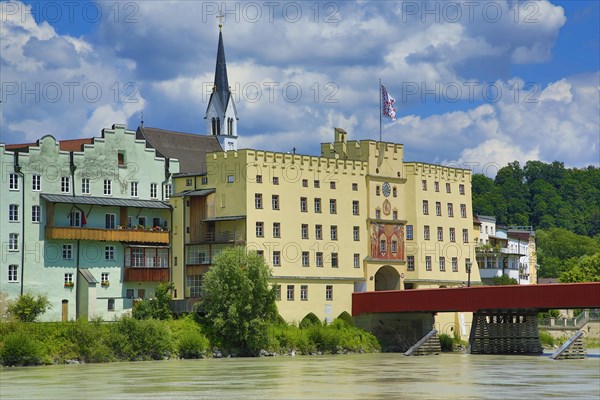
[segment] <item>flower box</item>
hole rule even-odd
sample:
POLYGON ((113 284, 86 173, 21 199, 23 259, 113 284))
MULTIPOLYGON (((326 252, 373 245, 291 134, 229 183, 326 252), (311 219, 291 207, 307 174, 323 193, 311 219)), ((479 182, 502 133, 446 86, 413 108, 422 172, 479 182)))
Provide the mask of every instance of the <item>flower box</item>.
POLYGON ((65 282, 64 285, 66 287, 74 287, 74 282, 65 282))

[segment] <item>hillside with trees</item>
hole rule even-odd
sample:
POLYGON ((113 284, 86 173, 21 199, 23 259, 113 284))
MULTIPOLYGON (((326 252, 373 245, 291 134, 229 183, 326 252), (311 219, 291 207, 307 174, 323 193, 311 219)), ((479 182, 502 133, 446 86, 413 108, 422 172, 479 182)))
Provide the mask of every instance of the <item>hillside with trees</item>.
POLYGON ((533 226, 537 234, 538 260, 540 267, 539 277, 556 277, 566 282, 600 280, 600 197, 600 169, 592 166, 583 169, 565 168, 563 163, 556 161, 550 164, 539 161, 528 161, 523 167, 516 161, 500 169, 494 180, 480 174, 475 174, 472 181, 473 199, 473 209, 476 214, 496 216, 498 225, 520 225, 533 226))

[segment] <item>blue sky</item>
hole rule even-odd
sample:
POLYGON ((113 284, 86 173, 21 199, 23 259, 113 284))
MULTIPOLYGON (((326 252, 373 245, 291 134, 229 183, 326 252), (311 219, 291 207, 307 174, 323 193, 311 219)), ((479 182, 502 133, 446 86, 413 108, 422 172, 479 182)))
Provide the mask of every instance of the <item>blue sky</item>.
POLYGON ((0 141, 10 143, 33 141, 48 133, 60 139, 97 136, 103 128, 120 122, 135 130, 143 113, 146 126, 204 134, 207 129, 203 118, 213 77, 218 33, 217 9, 225 14, 223 31, 230 83, 238 98, 240 146, 282 151, 295 147, 302 153, 319 154, 319 143, 332 140, 334 125, 348 130, 351 139, 375 139, 379 138, 378 81, 380 77, 396 101, 398 120, 384 119, 383 140, 405 143, 405 159, 467 167, 493 176, 495 170, 513 160, 563 161, 568 166, 581 167, 600 164, 600 7, 597 1, 497 1, 478 2, 416 1, 277 2, 273 7, 264 2, 137 1, 74 2, 58 1, 34 2, 3 1, 0 16, 0 82, 1 98, 0 141))

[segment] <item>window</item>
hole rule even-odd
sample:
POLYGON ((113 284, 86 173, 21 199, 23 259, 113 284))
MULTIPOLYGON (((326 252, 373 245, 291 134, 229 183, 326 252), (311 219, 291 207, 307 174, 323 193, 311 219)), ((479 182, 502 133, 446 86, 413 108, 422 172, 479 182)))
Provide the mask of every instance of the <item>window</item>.
POLYGON ((115 309, 115 299, 113 298, 109 298, 107 304, 107 311, 114 311, 115 309))
POLYGON ((273 251, 273 265, 276 266, 281 266, 281 252, 279 251, 273 251))
POLYGON ((112 195, 112 181, 108 179, 105 179, 104 182, 104 195, 112 195))
POLYGON ((262 222, 256 222, 256 237, 264 237, 264 223, 262 222))
POLYGON ((428 215, 429 213, 428 202, 427 200, 423 200, 423 213, 424 215, 428 215))
POLYGON ((333 269, 338 267, 338 253, 331 253, 331 261, 333 269))
POLYGON ((307 212, 307 198, 305 197, 301 197, 300 200, 300 211, 303 212, 307 212))
POLYGON ((274 285, 275 292, 276 296, 276 301, 280 301, 281 299, 281 286, 279 285, 274 285))
POLYGON ((37 205, 32 206, 31 222, 35 223, 39 223, 41 219, 41 207, 37 205))
POLYGON ((434 183, 434 190, 435 192, 439 192, 439 183, 440 182, 436 181, 434 183))
POLYGON ((376 209, 375 212, 375 219, 381 219, 381 211, 380 209, 376 209))
POLYGON ((431 261, 431 256, 426 256, 426 271, 430 271, 432 270, 431 261))
POLYGON ((407 256, 407 271, 414 271, 415 267, 415 265, 414 256, 410 255, 412 256, 407 256))
POLYGON ((322 240, 322 225, 315 225, 315 238, 318 240, 322 240))
POLYGON ((164 187, 165 199, 169 199, 171 197, 172 193, 172 185, 170 184, 165 184, 164 187))
POLYGON ((274 210, 278 210, 280 209, 279 202, 279 195, 272 195, 272 209, 274 210))
POLYGON ((452 260, 452 271, 454 272, 458 272, 458 261, 457 257, 453 257, 452 260))
POLYGON ((315 260, 317 268, 318 267, 323 267, 323 253, 321 252, 316 252, 316 256, 315 260))
POLYGON ((155 183, 151 183, 150 188, 150 197, 155 199, 156 197, 157 199, 157 184, 155 183))
POLYGON ((424 240, 430 240, 430 229, 429 225, 425 225, 424 228, 424 240))
POLYGON ((115 259, 115 247, 113 246, 105 246, 105 260, 108 261, 114 261, 115 259))
POLYGON ((8 268, 8 282, 18 282, 18 265, 9 265, 8 268))
POLYGON ((337 210, 336 201, 335 199, 330 199, 330 213, 332 214, 336 214, 337 210))
POLYGON ((360 266, 360 255, 359 253, 355 253, 353 257, 353 264, 354 268, 359 268, 360 266))
POLYGON ((353 240, 355 241, 359 241, 360 239, 359 226, 354 226, 353 229, 353 240))
POLYGON ((126 289, 126 298, 131 299, 135 298, 134 297, 134 289, 126 289))
POLYGON ((379 185, 376 185, 376 196, 380 196, 380 194, 381 190, 379 185))
POLYGON ((465 204, 460 204, 460 210, 461 216, 462 218, 466 218, 467 217, 466 206, 465 204))
POLYGON ((116 215, 114 214, 105 214, 105 228, 108 229, 115 229, 116 227, 116 215))
POLYGON ((73 246, 70 244, 64 244, 62 247, 62 258, 65 260, 71 260, 73 257, 73 246))
POLYGON ((441 216, 441 202, 436 202, 436 216, 441 216))
POLYGON ((444 272, 445 270, 445 257, 439 257, 439 268, 441 272, 444 272))
POLYGON ((14 173, 10 173, 9 176, 9 190, 19 190, 19 178, 18 174, 14 173))
POLYGON ((281 233, 280 224, 279 222, 274 222, 273 225, 273 237, 275 238, 279 238, 281 237, 281 233))
POLYGON ((89 178, 82 178, 82 186, 81 188, 82 194, 90 194, 90 182, 89 178))
POLYGON ((385 254, 386 252, 386 241, 385 239, 381 239, 380 242, 380 249, 379 247, 380 253, 385 254))
POLYGON ((293 301, 294 299, 294 285, 287 285, 287 300, 289 301, 293 301))
POLYGON ((235 181, 234 175, 227 175, 227 183, 234 183, 235 181))
POLYGON ((319 198, 315 198, 314 201, 314 212, 317 213, 321 213, 321 199, 319 198))
POLYGON ((332 301, 333 299, 333 285, 326 285, 326 293, 325 297, 326 301, 332 301))
POLYGON ((422 190, 427 190, 427 182, 426 180, 422 180, 422 190))
POLYGON ((468 229, 463 229, 462 232, 463 241, 464 243, 468 243, 468 229))
POLYGON ((448 215, 449 217, 453 217, 453 205, 452 203, 448 203, 447 205, 448 211, 448 215))
POLYGON ((208 183, 208 177, 205 176, 201 178, 201 184, 203 185, 207 185, 208 183))
POLYGON ((454 242, 456 241, 455 238, 455 228, 450 228, 449 231, 449 236, 450 242, 454 242))
POLYGON ((262 250, 257 250, 256 252, 258 257, 264 258, 264 251, 262 250))
POLYGON ((8 250, 11 251, 18 251, 19 249, 19 234, 15 233, 9 233, 9 237, 8 250))
POLYGON ((460 184, 459 187, 459 193, 460 195, 464 195, 465 193, 465 189, 464 184, 460 184))
POLYGON ((392 239, 391 248, 392 253, 396 254, 398 250, 398 241, 396 239, 392 239))
POLYGON ((122 150, 118 151, 118 166, 125 166, 125 151, 120 151, 122 150))
POLYGON ((81 227, 82 225, 81 212, 77 210, 73 211, 69 214, 69 226, 74 227, 81 227))
POLYGON ((407 225, 406 228, 406 239, 409 240, 413 240, 413 225, 407 225))
POLYGON ((109 282, 109 273, 101 273, 101 283, 104 284, 109 282))
POLYGON ((279 177, 273 177, 273 185, 279 185, 279 177))
POLYGON ((63 176, 62 178, 61 176, 61 192, 64 193, 69 193, 70 191, 70 179, 67 175, 67 177, 63 176))
POLYGON ((301 238, 304 239, 308 239, 308 224, 302 224, 301 227, 301 238))
POLYGON ((398 220, 398 213, 395 209, 392 213, 393 220, 398 220))
POLYGON ((309 265, 309 252, 305 251, 303 251, 302 254, 302 266, 304 267, 308 267, 309 265))
POLYGON ((301 301, 307 301, 308 299, 308 285, 301 285, 300 298, 301 301))
POLYGON ((443 241, 443 228, 441 227, 437 227, 437 240, 439 241, 443 241))
POLYGON ((256 183, 262 183, 262 175, 256 175, 256 183))
POLYGON ((152 227, 160 227, 161 225, 161 219, 158 217, 154 217, 152 220, 152 227))
POLYGON ((41 191, 41 176, 37 174, 33 174, 32 177, 32 191, 41 191))
POLYGON ((144 227, 146 226, 146 217, 138 217, 138 225, 144 227))
POLYGON ((130 195, 133 197, 138 197, 138 182, 131 182, 130 185, 130 195))
POLYGON ((446 191, 447 193, 451 193, 451 187, 450 183, 446 183, 446 191))
POLYGON ((392 194, 394 198, 397 197, 397 188, 395 185, 392 190, 392 194))
POLYGON ((193 179, 191 178, 186 178, 186 186, 192 186, 193 184, 193 179))
POLYGON ((19 205, 14 204, 10 204, 9 207, 8 218, 9 222, 18 222, 19 220, 19 205))
POLYGON ((332 240, 337 240, 337 227, 336 225, 332 225, 330 229, 331 239, 332 240))
POLYGON ((64 276, 64 284, 70 286, 72 286, 74 282, 73 281, 73 274, 71 273, 65 273, 64 276))
POLYGON ((353 215, 359 215, 359 201, 355 200, 352 203, 352 209, 353 215))
POLYGON ((336 182, 332 181, 330 183, 330 189, 336 189, 336 182))
POLYGON ((358 183, 352 183, 352 190, 354 191, 358 191, 358 183))
POLYGON ((302 179, 302 186, 304 187, 308 187, 308 180, 306 179, 302 179))
POLYGON ((262 209, 263 207, 262 199, 262 195, 263 194, 257 193, 255 195, 255 208, 258 209, 262 209))
POLYGON ((314 186, 315 188, 319 188, 320 186, 320 181, 318 180, 314 180, 314 186))

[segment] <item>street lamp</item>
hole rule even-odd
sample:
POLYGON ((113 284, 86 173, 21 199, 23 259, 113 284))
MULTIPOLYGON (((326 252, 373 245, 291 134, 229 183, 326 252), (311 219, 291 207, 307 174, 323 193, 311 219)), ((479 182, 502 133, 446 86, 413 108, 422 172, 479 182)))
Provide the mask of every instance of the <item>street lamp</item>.
POLYGON ((466 264, 466 270, 468 274, 468 278, 467 287, 470 287, 470 279, 472 263, 469 259, 465 264, 466 264))

